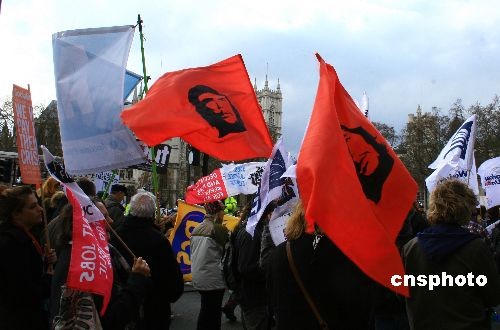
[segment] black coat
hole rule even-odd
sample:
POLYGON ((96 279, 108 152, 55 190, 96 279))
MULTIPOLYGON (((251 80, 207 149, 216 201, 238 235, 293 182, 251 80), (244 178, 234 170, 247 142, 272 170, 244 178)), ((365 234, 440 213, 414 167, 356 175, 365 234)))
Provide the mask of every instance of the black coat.
MULTIPOLYGON (((303 234, 299 239, 291 241, 291 248, 296 267, 304 284, 315 303, 322 317, 328 324, 330 329, 355 330, 369 329, 372 321, 372 311, 374 283, 325 236, 321 238, 315 250, 313 248, 314 235, 303 234)), ((276 317, 277 329, 319 329, 319 325, 294 278, 290 269, 286 253, 286 242, 276 247, 271 256, 268 277, 272 299, 272 304, 276 317)))
MULTIPOLYGON (((155 226, 152 219, 133 217, 135 216, 126 216, 123 222, 116 230, 122 239, 136 256, 144 258, 150 267, 153 286, 151 292, 146 298, 144 304, 144 319, 146 328, 151 329, 163 329, 168 328, 170 321, 170 306, 169 302, 175 302, 181 295, 184 287, 182 274, 169 242, 161 233, 159 229, 155 226)), ((111 241, 114 246, 120 251, 130 265, 132 265, 133 261, 131 256, 117 239, 114 236, 111 241)))
POLYGON ((0 284, 0 329, 48 329, 48 316, 43 307, 44 300, 49 298, 50 291, 50 276, 44 273, 43 260, 41 255, 28 235, 22 229, 7 223, 0 226, 0 284))

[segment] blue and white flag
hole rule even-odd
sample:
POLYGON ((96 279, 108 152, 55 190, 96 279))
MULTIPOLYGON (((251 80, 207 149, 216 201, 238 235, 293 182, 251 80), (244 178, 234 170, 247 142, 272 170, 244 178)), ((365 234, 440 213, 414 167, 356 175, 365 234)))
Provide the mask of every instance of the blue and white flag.
POLYGON ((474 157, 474 149, 476 130, 476 117, 474 114, 462 124, 460 128, 455 133, 443 149, 437 158, 429 167, 436 170, 425 180, 428 191, 432 192, 437 185, 441 182, 450 179, 456 179, 465 183, 473 190, 476 195, 479 195, 477 175, 474 157))
POLYGON ((268 204, 277 199, 282 198, 284 194, 289 194, 284 197, 293 199, 293 195, 298 196, 295 184, 295 191, 290 187, 288 178, 282 177, 290 165, 290 159, 286 152, 281 137, 276 143, 273 149, 271 156, 268 160, 262 174, 260 185, 257 195, 254 199, 248 220, 246 230, 253 236, 255 228, 263 213, 268 204), (290 188, 292 189, 290 193, 290 188))
POLYGON ((119 115, 123 108, 125 69, 134 31, 134 26, 119 26, 117 27, 84 29, 59 32, 52 35, 54 70, 58 105, 57 104, 63 154, 67 172, 73 175, 90 174, 119 168, 144 162, 143 153, 132 134, 122 123, 119 115))
POLYGON ((473 115, 465 121, 448 142, 434 162, 427 167, 432 169, 436 169, 444 164, 460 165, 461 168, 471 169, 473 161, 473 154, 476 132, 476 115, 473 115))
POLYGON ((487 199, 487 207, 488 209, 498 205, 500 205, 500 157, 496 157, 488 160, 481 164, 481 165, 478 169, 478 173, 481 178, 481 182, 482 186, 485 191, 487 199))
POLYGON ((135 73, 128 70, 126 70, 126 72, 124 82, 124 90, 123 99, 126 100, 139 83, 143 78, 143 77, 135 73))

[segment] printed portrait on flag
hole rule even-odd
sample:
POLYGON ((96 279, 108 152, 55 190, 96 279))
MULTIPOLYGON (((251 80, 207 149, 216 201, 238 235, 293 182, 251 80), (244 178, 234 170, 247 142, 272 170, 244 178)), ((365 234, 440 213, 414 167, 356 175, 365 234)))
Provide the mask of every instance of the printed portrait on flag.
POLYGON ((350 154, 354 163, 356 171, 364 193, 367 198, 377 204, 380 200, 383 186, 393 167, 394 161, 388 152, 385 143, 381 143, 377 142, 376 137, 372 135, 361 126, 350 128, 340 125, 350 154))
POLYGON ((188 95, 189 102, 194 105, 196 110, 201 116, 205 120, 218 131, 218 137, 221 138, 231 133, 236 133, 246 131, 245 126, 237 109, 226 95, 222 94, 210 87, 203 85, 196 85, 189 90, 188 95))

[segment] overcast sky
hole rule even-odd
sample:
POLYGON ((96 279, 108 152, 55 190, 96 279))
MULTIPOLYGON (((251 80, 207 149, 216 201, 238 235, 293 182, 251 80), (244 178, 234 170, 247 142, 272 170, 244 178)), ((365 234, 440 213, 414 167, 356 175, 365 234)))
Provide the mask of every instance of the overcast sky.
MULTIPOLYGON (((145 46, 147 70, 153 82, 165 72, 186 68, 209 65, 238 53, 242 54, 252 81, 257 78, 258 88, 263 87, 266 71, 271 88, 275 88, 279 77, 283 96, 283 129, 285 146, 296 155, 312 108, 319 77, 317 61, 313 55, 316 51, 337 70, 341 81, 353 98, 360 100, 365 90, 370 99, 370 118, 374 121, 381 121, 400 129, 419 103, 425 112, 436 106, 446 111, 460 97, 466 107, 476 102, 487 104, 500 89, 500 13, 497 2, 492 0, 463 1, 458 0, 420 1, 321 1, 225 0, 211 1, 165 0, 134 1, 126 0, 44 0, 2 0, 0 19, 0 97, 3 101, 12 94, 12 84, 23 86, 31 85, 33 103, 46 105, 55 97, 51 37, 53 33, 66 30, 135 24, 139 13, 144 20, 145 46)), ((128 69, 138 73, 142 72, 139 35, 137 30, 128 61, 128 69)))

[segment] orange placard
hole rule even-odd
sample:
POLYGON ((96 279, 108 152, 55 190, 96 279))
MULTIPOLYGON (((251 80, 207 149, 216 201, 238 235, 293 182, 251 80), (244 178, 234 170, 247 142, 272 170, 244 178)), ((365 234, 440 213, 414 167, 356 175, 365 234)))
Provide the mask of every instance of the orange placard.
POLYGON ((41 181, 41 177, 38 150, 33 117, 33 111, 30 91, 15 85, 13 85, 13 99, 12 97, 14 115, 16 132, 16 137, 18 153, 18 157, 22 180, 23 183, 34 184, 39 184, 41 181))

